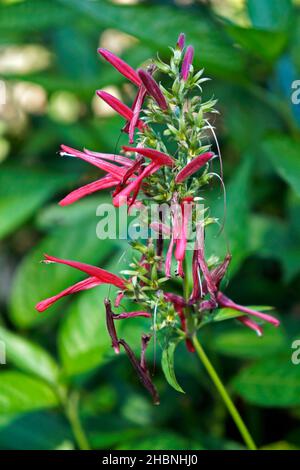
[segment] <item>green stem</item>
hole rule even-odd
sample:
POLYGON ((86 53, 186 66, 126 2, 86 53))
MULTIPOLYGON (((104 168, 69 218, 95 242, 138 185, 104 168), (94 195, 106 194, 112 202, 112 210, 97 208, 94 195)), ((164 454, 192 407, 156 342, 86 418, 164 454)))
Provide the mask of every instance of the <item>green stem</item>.
POLYGON ((73 392, 70 396, 67 402, 65 409, 66 415, 70 424, 74 437, 78 446, 80 450, 89 450, 91 449, 87 438, 83 428, 80 420, 78 411, 79 395, 77 392, 73 392))
POLYGON ((225 404, 237 427, 243 439, 249 450, 257 450, 256 446, 249 432, 240 415, 218 375, 197 338, 195 334, 192 339, 196 351, 205 368, 216 387, 225 404))

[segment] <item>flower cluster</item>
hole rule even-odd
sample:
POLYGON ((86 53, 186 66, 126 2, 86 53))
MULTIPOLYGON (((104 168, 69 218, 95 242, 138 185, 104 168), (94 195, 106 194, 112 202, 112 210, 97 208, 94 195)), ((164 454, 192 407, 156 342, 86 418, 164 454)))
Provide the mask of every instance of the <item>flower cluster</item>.
POLYGON ((189 351, 194 352, 193 339, 197 331, 207 323, 216 320, 222 309, 231 309, 228 318, 234 318, 261 336, 262 332, 261 320, 278 326, 279 321, 272 316, 238 304, 227 297, 219 288, 227 270, 232 256, 228 253, 222 261, 216 257, 205 258, 205 233, 207 225, 218 222, 203 209, 200 220, 195 214, 195 207, 201 193, 213 178, 212 163, 216 157, 221 159, 218 151, 216 155, 208 138, 208 131, 215 133, 208 118, 215 112, 215 100, 203 101, 201 95, 201 85, 208 79, 203 76, 203 70, 195 72, 193 66, 194 50, 192 46, 185 47, 185 34, 180 34, 169 63, 162 62, 159 58, 153 61, 144 69, 135 70, 110 51, 99 49, 99 54, 132 83, 137 89, 133 105, 129 107, 105 91, 99 89, 96 94, 125 119, 123 130, 128 136, 129 144, 121 149, 118 155, 94 152, 86 149, 80 151, 62 144, 60 155, 78 158, 98 168, 105 176, 73 191, 60 202, 60 206, 66 206, 88 195, 101 190, 112 189, 112 202, 116 208, 126 203, 129 211, 134 207, 147 207, 154 202, 167 204, 170 208, 171 228, 167 227, 163 219, 152 223, 152 228, 160 234, 155 241, 150 237, 146 244, 136 241, 131 244, 138 254, 127 271, 118 276, 103 269, 76 261, 65 260, 46 255, 45 262, 66 264, 85 273, 88 277, 56 295, 37 304, 36 309, 41 313, 61 298, 106 283, 114 286, 118 289, 113 308, 110 299, 104 299, 107 329, 116 353, 123 347, 143 384, 152 396, 155 403, 159 402, 158 393, 152 382, 145 360, 146 349, 152 335, 160 335, 162 347, 167 347, 170 342, 177 343, 184 340, 189 351), (148 332, 142 336, 141 356, 139 361, 125 340, 119 338, 115 325, 116 321, 134 317, 145 317, 150 319, 148 332), (134 301, 141 306, 137 311, 113 313, 119 308, 124 297, 134 301), (187 249, 189 224, 196 233, 191 264, 188 265, 187 249), (166 75, 166 87, 156 81, 155 75, 166 75), (182 295, 173 292, 174 282, 182 284, 182 295), (185 279, 190 271, 193 283, 191 293, 185 279), (168 246, 164 246, 165 234, 169 237, 168 246))

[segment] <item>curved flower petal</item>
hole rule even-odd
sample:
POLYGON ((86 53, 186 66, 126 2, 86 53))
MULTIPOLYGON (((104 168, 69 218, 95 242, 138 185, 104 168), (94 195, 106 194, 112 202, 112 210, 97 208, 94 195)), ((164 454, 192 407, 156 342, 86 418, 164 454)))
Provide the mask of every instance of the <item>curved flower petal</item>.
POLYGON ((95 287, 103 283, 97 277, 90 277, 73 285, 65 289, 56 295, 46 299, 38 303, 35 308, 40 312, 42 312, 49 308, 53 304, 60 299, 66 296, 85 290, 95 287))
POLYGON ((105 270, 104 269, 87 264, 71 260, 67 260, 58 258, 45 254, 45 263, 58 263, 67 265, 86 273, 87 274, 96 278, 103 283, 114 285, 122 289, 125 287, 125 280, 116 275, 105 270))
POLYGON ((99 54, 112 65, 123 75, 136 85, 139 86, 141 85, 141 81, 138 75, 135 70, 124 61, 120 58, 108 50, 103 48, 99 48, 98 51, 99 54))
POLYGON ((145 157, 149 158, 154 162, 161 165, 172 166, 176 163, 175 162, 173 158, 166 154, 157 150, 149 148, 139 148, 127 146, 123 146, 122 149, 128 152, 135 152, 145 157))
MULTIPOLYGON (((117 112, 128 121, 130 121, 134 117, 133 112, 130 108, 115 97, 112 95, 102 90, 97 90, 97 95, 102 99, 117 112)), ((141 131, 145 126, 145 125, 142 120, 138 120, 137 125, 137 126, 141 131)))
POLYGON ((120 181, 109 175, 106 176, 98 180, 83 186, 73 191, 60 201, 59 204, 61 206, 66 206, 75 202, 80 199, 97 191, 105 189, 116 186, 120 181))
POLYGON ((164 111, 168 109, 168 105, 166 100, 158 84, 154 79, 150 73, 145 70, 139 68, 137 72, 148 94, 154 98, 160 108, 164 111))

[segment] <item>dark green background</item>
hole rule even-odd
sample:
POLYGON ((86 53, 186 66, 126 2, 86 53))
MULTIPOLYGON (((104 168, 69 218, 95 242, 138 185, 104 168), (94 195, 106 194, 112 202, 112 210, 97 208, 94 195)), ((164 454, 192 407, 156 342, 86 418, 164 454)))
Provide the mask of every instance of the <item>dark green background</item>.
MULTIPOLYGON (((70 190, 99 176, 99 172, 86 165, 55 156, 60 143, 102 151, 114 152, 123 122, 115 116, 99 117, 94 115, 91 104, 95 89, 114 84, 129 105, 133 93, 121 76, 96 56, 100 38, 108 30, 118 30, 137 39, 124 46, 122 57, 136 67, 158 51, 162 58, 168 58, 168 46, 173 45, 182 29, 195 48, 195 66, 204 68, 212 81, 205 85, 205 97, 216 96, 220 114, 215 123, 223 153, 228 199, 227 231, 234 257, 226 290, 236 301, 249 305, 273 305, 282 321, 281 328, 266 327, 263 340, 231 321, 209 327, 201 332, 202 342, 234 398, 258 445, 277 449, 300 447, 300 367, 291 363, 292 341, 300 337, 300 245, 300 107, 291 103, 292 82, 300 77, 300 7, 288 0, 208 1, 191 1, 189 7, 170 1, 146 1, 130 6, 122 6, 103 1, 69 0, 28 0, 17 2, 0 2, 0 57, 13 54, 11 45, 24 59, 27 45, 42 45, 50 54, 49 64, 32 70, 1 73, 7 89, 7 105, 1 107, 1 147, 10 146, 0 165, 0 267, 1 271, 0 338, 7 344, 7 365, 0 365, 0 448, 39 449, 72 448, 76 446, 62 406, 58 403, 57 392, 67 389, 79 394, 81 419, 93 448, 142 449, 235 449, 241 447, 240 438, 212 385, 195 357, 180 347, 176 353, 176 375, 186 394, 178 394, 165 383, 159 364, 159 350, 154 379, 161 393, 161 407, 153 407, 124 355, 113 357, 104 325, 102 300, 108 289, 103 287, 73 297, 40 315, 34 309, 35 303, 80 279, 81 274, 62 266, 45 266, 38 263, 44 253, 98 264, 117 273, 125 261, 117 263, 127 244, 97 240, 95 208, 107 196, 99 194, 67 208, 55 205, 70 190), (26 107, 13 89, 26 82, 40 85, 46 94, 47 103, 40 113, 26 107), (76 109, 67 123, 63 113, 75 104, 76 109)), ((119 326, 122 334, 137 349, 144 321, 135 318, 119 326)), ((225 252, 223 237, 210 241, 213 250, 225 252)))

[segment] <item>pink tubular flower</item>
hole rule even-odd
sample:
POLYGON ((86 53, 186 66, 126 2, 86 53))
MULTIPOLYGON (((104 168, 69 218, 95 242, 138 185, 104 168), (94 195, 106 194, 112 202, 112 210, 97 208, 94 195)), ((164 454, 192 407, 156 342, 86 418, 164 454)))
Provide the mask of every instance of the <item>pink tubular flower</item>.
POLYGON ((166 277, 171 278, 171 271, 172 257, 174 245, 174 239, 172 235, 170 242, 167 252, 166 256, 165 265, 165 273, 166 277))
POLYGON ((149 158, 154 162, 160 165, 171 166, 173 166, 175 162, 173 158, 166 154, 157 150, 149 148, 134 148, 136 147, 123 146, 122 149, 128 152, 134 152, 138 153, 143 156, 149 158))
POLYGON ((139 87, 141 85, 141 81, 138 75, 134 69, 121 59, 117 56, 111 52, 103 48, 99 48, 98 53, 107 61, 116 68, 119 72, 133 83, 139 87))
POLYGON ((190 67, 193 61, 194 53, 194 49, 192 46, 188 46, 183 60, 181 72, 182 79, 186 81, 188 78, 189 77, 190 67))
POLYGON ((177 47, 182 51, 184 49, 185 45, 185 35, 184 33, 180 33, 180 34, 177 41, 177 47))
POLYGON ((180 183, 190 176, 196 172, 208 162, 214 155, 212 152, 207 152, 196 157, 183 168, 177 175, 175 179, 176 183, 180 183))
POLYGON ((176 242, 175 257, 178 262, 178 273, 182 278, 184 274, 183 271, 183 261, 185 257, 186 248, 187 242, 188 230, 188 226, 191 221, 192 209, 192 204, 190 198, 184 198, 181 204, 181 209, 183 216, 182 224, 179 238, 176 242))
MULTIPOLYGON (((108 93, 102 90, 97 90, 97 95, 107 103, 113 109, 128 121, 130 121, 133 119, 134 115, 133 111, 130 108, 115 97, 108 93)), ((145 125, 142 120, 138 120, 136 127, 138 127, 141 131, 145 126, 145 125)))
POLYGON ((280 323, 280 321, 274 317, 254 310, 237 304, 227 297, 221 292, 219 291, 217 295, 217 299, 219 306, 224 307, 231 308, 233 309, 249 315, 254 316, 274 325, 274 326, 278 327, 280 323))
POLYGON ((250 319, 246 316, 241 316, 243 317, 238 317, 237 320, 239 321, 245 326, 251 329, 256 332, 258 336, 262 336, 263 332, 263 329, 255 322, 250 319))
POLYGON ((137 72, 147 92, 156 102, 160 108, 164 111, 168 109, 168 105, 166 100, 159 86, 150 73, 145 70, 139 68, 137 72))

